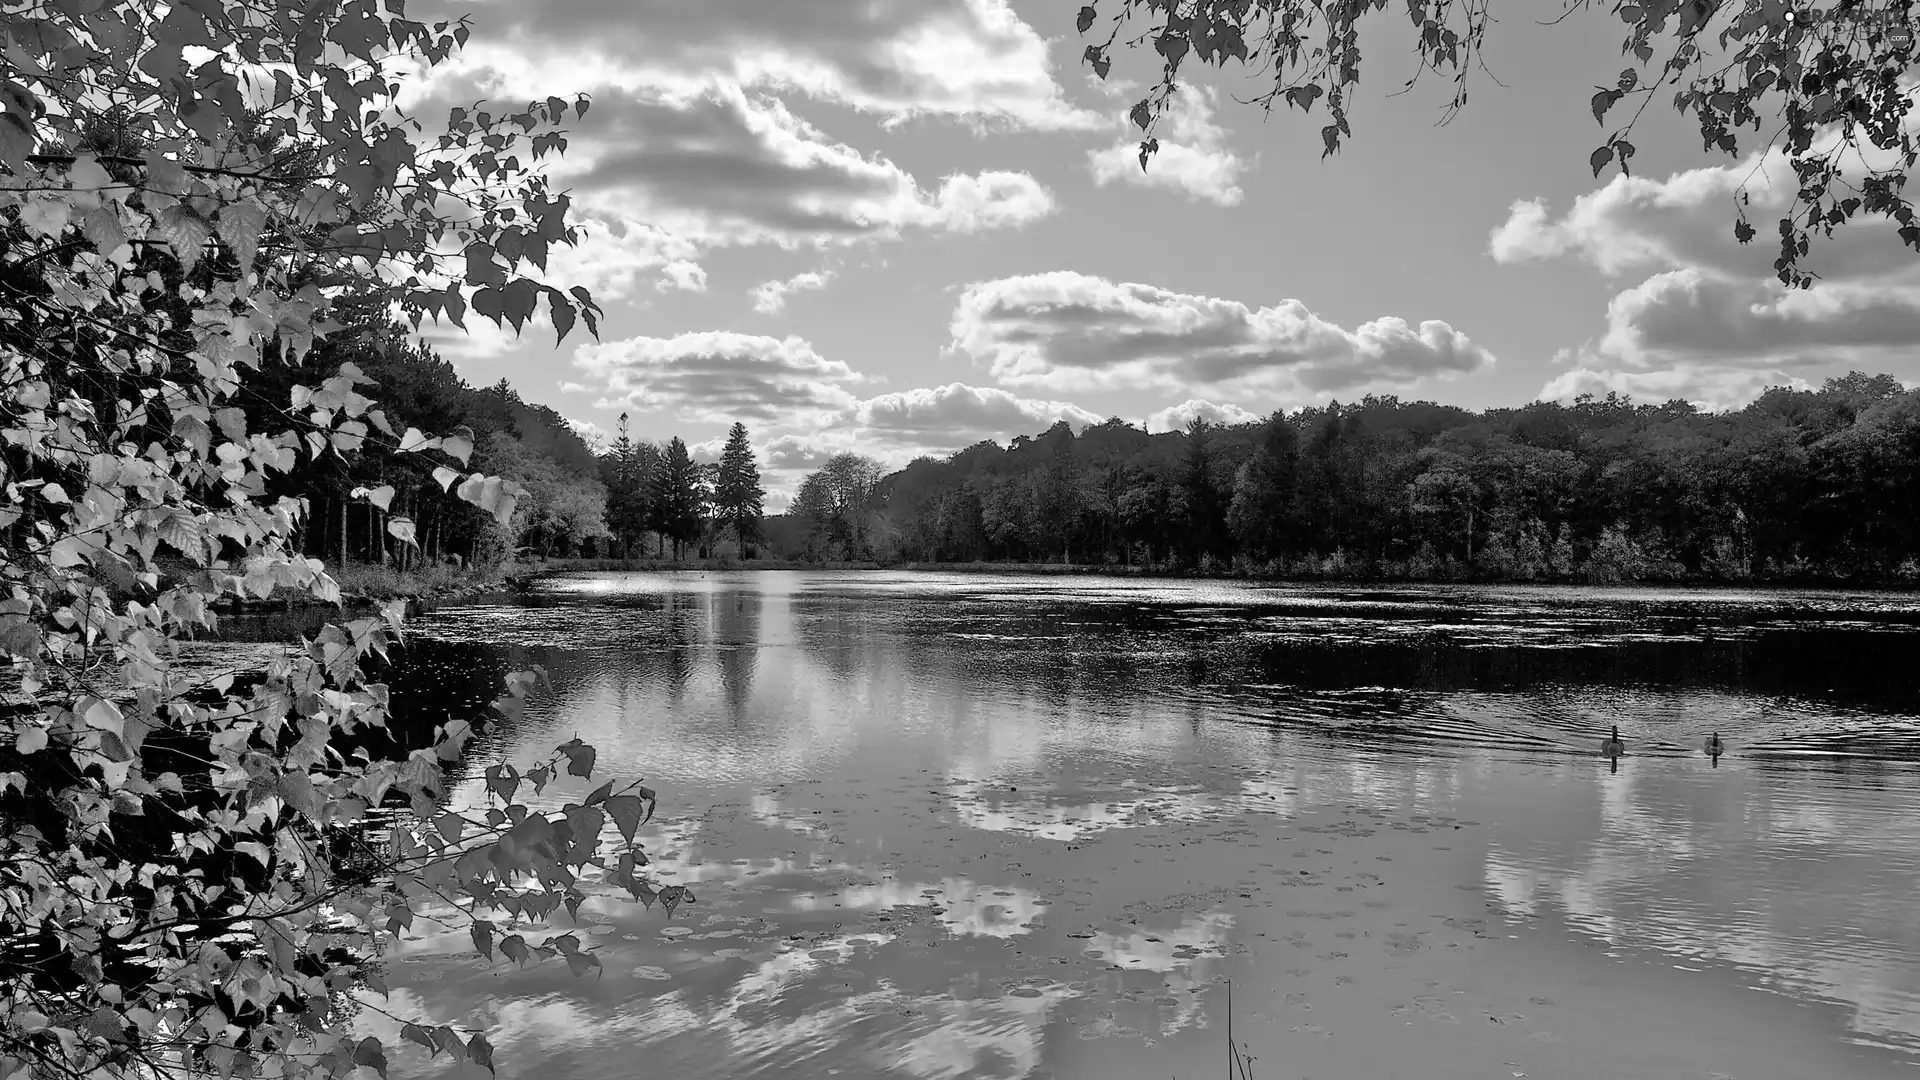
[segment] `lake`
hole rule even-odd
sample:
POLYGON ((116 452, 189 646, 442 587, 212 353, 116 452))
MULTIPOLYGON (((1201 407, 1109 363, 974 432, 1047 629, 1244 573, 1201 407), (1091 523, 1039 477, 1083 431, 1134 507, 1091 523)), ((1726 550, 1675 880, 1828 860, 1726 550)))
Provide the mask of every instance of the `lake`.
MULTIPOLYGON (((579 913, 604 973, 575 979, 560 962, 520 970, 474 958, 465 933, 420 923, 391 958, 392 1010, 487 1026, 503 1078, 1166 1077, 1214 1075, 1228 1063, 1228 1027, 1259 1078, 1772 1078, 1920 1076, 1920 601, 1894 595, 1547 588, 1318 588, 1078 577, 745 572, 560 576, 513 603, 451 607, 426 616, 394 685, 397 710, 427 719, 473 713, 515 665, 543 664, 555 684, 518 723, 477 742, 454 800, 479 801, 479 768, 502 757, 523 763, 577 734, 599 748, 599 776, 642 777, 661 794, 661 816, 644 831, 662 881, 689 884, 698 899, 669 915, 605 893, 579 913), (1616 770, 1596 750, 1614 724, 1628 747, 1616 770), (1711 761, 1700 747, 1717 730, 1729 752, 1711 761)), ((395 1063, 410 1076, 447 1073, 416 1056, 395 1063)), ((394 1038, 394 1024, 371 1010, 357 1022, 394 1038)), ((587 786, 547 789, 555 806, 587 786)))

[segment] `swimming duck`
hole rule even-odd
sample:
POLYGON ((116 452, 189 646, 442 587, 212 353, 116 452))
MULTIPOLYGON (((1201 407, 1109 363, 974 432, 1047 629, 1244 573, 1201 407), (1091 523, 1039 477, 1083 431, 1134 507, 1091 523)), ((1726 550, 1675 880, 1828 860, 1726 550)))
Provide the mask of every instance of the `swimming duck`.
POLYGON ((1705 744, 1705 751, 1711 757, 1717 757, 1724 753, 1724 745, 1717 732, 1713 732, 1705 744))
POLYGON ((1625 751, 1625 746, 1619 735, 1617 724, 1612 727, 1610 738, 1603 740, 1600 746, 1600 751, 1602 755, 1616 758, 1623 755, 1625 751))

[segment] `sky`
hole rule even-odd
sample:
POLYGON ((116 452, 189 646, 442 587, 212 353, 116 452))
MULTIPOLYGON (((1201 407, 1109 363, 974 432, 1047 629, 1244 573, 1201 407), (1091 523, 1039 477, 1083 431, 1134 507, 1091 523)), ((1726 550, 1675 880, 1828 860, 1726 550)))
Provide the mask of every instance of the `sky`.
POLYGON ((1546 26, 1517 4, 1492 28, 1463 113, 1439 125, 1451 86, 1430 74, 1402 93, 1415 68, 1409 25, 1393 8, 1362 25, 1363 75, 1346 147, 1322 160, 1319 107, 1309 118, 1242 104, 1269 84, 1232 66, 1186 89, 1159 133, 1162 150, 1144 173, 1124 114, 1157 67, 1147 53, 1122 56, 1105 83, 1081 63, 1075 0, 490 0, 408 14, 470 13, 475 33, 459 60, 410 90, 412 106, 591 95, 553 180, 571 192, 589 240, 553 259, 550 282, 589 287, 605 311, 598 343, 578 330, 558 347, 544 324, 516 336, 471 319, 469 334, 428 326, 427 336, 473 384, 509 379, 526 399, 550 405, 586 430, 610 434, 624 412, 637 439, 684 438, 699 457, 714 458, 731 422, 747 424, 777 511, 806 473, 834 453, 853 449, 893 466, 990 440, 1118 416, 1160 432, 1196 416, 1228 422, 1376 392, 1482 408, 1616 390, 1641 399, 1737 407, 1771 384, 1810 384, 1857 367, 1920 382, 1920 273, 1886 228, 1846 229, 1813 257, 1824 284, 1794 295, 1772 283, 1765 211, 1783 199, 1778 160, 1702 153, 1699 136, 1661 100, 1641 116, 1632 178, 1590 172, 1588 156, 1607 134, 1587 109, 1596 84, 1613 84, 1622 66, 1620 25, 1598 7, 1546 26), (1732 240, 1735 191, 1748 182, 1763 238, 1745 249, 1732 240))

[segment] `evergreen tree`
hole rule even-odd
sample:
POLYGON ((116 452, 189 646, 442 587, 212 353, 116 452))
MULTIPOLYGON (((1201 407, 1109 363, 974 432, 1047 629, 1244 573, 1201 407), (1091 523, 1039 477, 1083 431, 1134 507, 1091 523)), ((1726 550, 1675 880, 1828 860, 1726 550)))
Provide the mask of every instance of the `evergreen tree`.
POLYGON ((648 526, 648 509, 649 499, 647 470, 643 469, 642 446, 631 439, 628 414, 622 413, 618 422, 616 438, 609 452, 607 521, 610 531, 619 539, 623 551, 630 552, 648 526))
POLYGON ((745 559, 748 547, 762 542, 764 492, 745 424, 736 422, 732 426, 720 460, 714 500, 717 526, 732 532, 738 543, 741 557, 745 559))
POLYGON ((675 560, 681 558, 686 542, 697 536, 700 520, 697 470, 682 439, 675 437, 669 442, 660 466, 654 471, 651 487, 654 517, 664 545, 666 539, 673 542, 675 560))

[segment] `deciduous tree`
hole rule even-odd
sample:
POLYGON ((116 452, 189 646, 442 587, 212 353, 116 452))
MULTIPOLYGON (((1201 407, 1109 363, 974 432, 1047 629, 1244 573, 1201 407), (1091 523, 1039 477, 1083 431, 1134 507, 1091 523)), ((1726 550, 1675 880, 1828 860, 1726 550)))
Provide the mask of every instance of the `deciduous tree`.
MULTIPOLYGON (((1598 5, 1623 27, 1622 53, 1633 60, 1617 74, 1601 72, 1589 107, 1603 134, 1588 163, 1596 176, 1611 165, 1626 173, 1636 152, 1632 130, 1645 109, 1659 100, 1696 119, 1706 152, 1728 155, 1777 152, 1789 167, 1756 174, 1751 183, 1780 186, 1794 194, 1767 233, 1780 249, 1774 267, 1781 282, 1806 288, 1817 276, 1803 264, 1815 240, 1860 217, 1883 218, 1906 245, 1920 251, 1920 223, 1903 189, 1920 149, 1910 129, 1913 91, 1904 80, 1920 56, 1909 0, 1615 0, 1607 4, 1570 3, 1562 16, 1578 34, 1578 19, 1598 5)), ((1082 56, 1100 78, 1108 78, 1117 53, 1150 43, 1161 71, 1129 115, 1143 135, 1139 158, 1144 170, 1160 147, 1153 131, 1193 64, 1252 68, 1271 85, 1254 99, 1263 106, 1311 110, 1324 99, 1328 122, 1319 129, 1325 157, 1354 134, 1348 116, 1361 73, 1361 24, 1370 17, 1408 18, 1420 75, 1431 73, 1452 83, 1447 117, 1467 103, 1469 78, 1480 65, 1494 6, 1487 0, 1366 0, 1331 5, 1308 0, 1092 0, 1078 8, 1077 29, 1090 40, 1082 56)), ((1742 244, 1760 234, 1749 215, 1749 192, 1743 187, 1731 229, 1742 244)))
MULTIPOLYGON (((276 384, 266 373, 300 360, 339 329, 333 302, 355 294, 413 320, 483 318, 518 329, 543 307, 560 337, 599 318, 589 293, 538 277, 554 248, 577 240, 566 194, 549 189, 534 163, 567 147, 563 121, 586 113, 586 99, 460 107, 431 129, 391 107, 405 68, 434 70, 469 38, 465 23, 422 24, 372 0, 296 6, 93 0, 0 10, 0 485, 0 649, 7 661, 0 712, 0 1077, 347 1076, 364 1067, 383 1073, 395 1049, 339 1023, 346 994, 377 1010, 383 942, 426 917, 464 929, 479 954, 519 962, 559 956, 577 973, 599 965, 578 936, 539 931, 548 914, 580 904, 593 876, 671 909, 691 896, 645 883, 637 834, 655 806, 651 790, 607 784, 552 811, 529 804, 547 785, 593 776, 595 752, 575 738, 537 762, 488 766, 484 805, 448 803, 448 778, 485 716, 415 732, 392 723, 386 687, 364 671, 405 642, 403 605, 329 626, 246 678, 179 667, 175 644, 213 628, 215 605, 290 589, 333 603, 340 593, 325 564, 294 544, 311 504, 274 489, 293 470, 352 460, 371 443, 421 462, 434 488, 510 521, 523 493, 512 481, 469 469, 475 432, 427 433, 391 419, 365 371, 350 361, 276 384)), ((491 1067, 486 1034, 402 1017, 401 1038, 434 1055, 491 1067)), ((391 483, 356 483, 343 496, 386 515, 385 531, 403 546, 418 539, 391 483)), ((539 674, 510 675, 492 715, 515 715, 539 674)))

